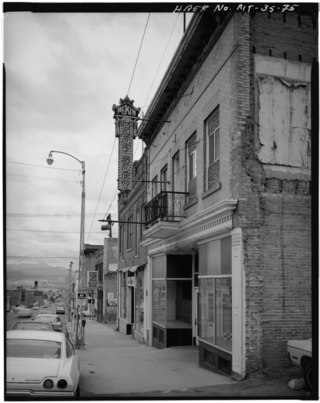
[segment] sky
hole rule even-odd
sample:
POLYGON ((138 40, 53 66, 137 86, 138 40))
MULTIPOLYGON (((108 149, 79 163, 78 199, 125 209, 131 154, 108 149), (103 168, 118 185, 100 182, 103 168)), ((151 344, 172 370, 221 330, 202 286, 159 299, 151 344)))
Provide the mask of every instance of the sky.
MULTIPOLYGON (((109 213, 117 220, 117 169, 118 141, 115 137, 115 130, 112 107, 127 95, 134 100, 134 105, 145 113, 183 35, 183 15, 176 13, 134 12, 58 13, 6 12, 3 16, 3 58, 6 74, 6 124, 5 143, 6 190, 5 194, 6 210, 6 250, 7 264, 44 263, 53 267, 69 267, 70 260, 74 262, 74 269, 78 267, 80 235, 81 187, 81 164, 68 155, 53 153, 54 162, 50 167, 46 162, 49 151, 54 150, 70 154, 81 161, 85 161, 85 243, 101 245, 108 232, 102 232, 100 220, 109 213)), ((143 147, 142 142, 136 138, 134 142, 134 159, 140 158, 143 147)), ((113 226, 113 237, 118 235, 117 225, 113 226)), ((188 13, 187 24, 192 19, 188 13)))

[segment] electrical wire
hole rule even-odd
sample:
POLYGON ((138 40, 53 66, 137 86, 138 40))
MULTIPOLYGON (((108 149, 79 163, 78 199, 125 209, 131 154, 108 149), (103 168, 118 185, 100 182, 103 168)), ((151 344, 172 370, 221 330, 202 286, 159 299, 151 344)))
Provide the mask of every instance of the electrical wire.
POLYGON ((27 175, 14 174, 10 173, 6 173, 6 175, 13 176, 23 177, 30 178, 34 178, 48 180, 58 181, 69 182, 76 183, 80 183, 79 181, 75 181, 59 179, 48 178, 39 176, 27 175))
MULTIPOLYGON (((79 231, 50 231, 44 230, 28 229, 24 229, 10 228, 6 228, 7 231, 11 231, 26 232, 34 232, 51 233, 58 233, 75 234, 79 234, 79 231)), ((101 234, 101 230, 100 232, 91 232, 97 234, 101 234)))
POLYGON ((21 256, 7 255, 6 258, 13 259, 21 259, 19 258, 26 259, 43 259, 41 258, 50 259, 78 259, 79 256, 75 257, 76 256, 21 256))
POLYGON ((105 220, 109 213, 109 212, 114 200, 117 193, 117 189, 116 189, 112 200, 108 208, 106 213, 105 214, 103 219, 105 220))
POLYGON ((158 73, 164 57, 168 48, 169 44, 175 28, 176 26, 180 15, 178 14, 170 34, 161 58, 156 71, 151 85, 147 95, 145 99, 144 105, 146 105, 148 99, 153 86, 158 73))
MULTIPOLYGON (((76 216, 80 216, 80 213, 61 214, 42 214, 24 213, 6 213, 6 216, 17 217, 65 217, 76 216)), ((85 215, 87 216, 96 214, 94 213, 86 213, 85 215)))
POLYGON ((127 93, 128 97, 130 92, 131 86, 135 72, 137 64, 139 57, 143 42, 144 38, 148 23, 150 17, 150 13, 149 12, 148 17, 145 26, 142 38, 140 44, 139 50, 138 53, 134 67, 132 75, 129 86, 127 93))
POLYGON ((100 202, 101 196, 104 186, 107 175, 112 157, 112 156, 114 149, 116 141, 116 139, 115 137, 112 149, 109 160, 105 174, 102 186, 100 192, 94 215, 92 221, 88 235, 87 242, 88 244, 90 236, 94 220, 96 216, 96 212, 98 208, 98 206, 100 202))
POLYGON ((20 165, 31 166, 43 168, 49 169, 53 170, 52 169, 68 171, 79 171, 79 169, 71 169, 61 168, 45 166, 32 164, 19 162, 11 161, 6 161, 6 163, 16 164, 20 165))

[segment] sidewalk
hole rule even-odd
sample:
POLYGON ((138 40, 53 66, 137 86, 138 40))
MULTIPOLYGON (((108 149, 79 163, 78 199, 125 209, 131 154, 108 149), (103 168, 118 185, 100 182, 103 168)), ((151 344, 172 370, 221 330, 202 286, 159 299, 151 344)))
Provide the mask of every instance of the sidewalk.
MULTIPOLYGON (((103 324, 87 317, 85 329, 85 346, 79 350, 80 358, 80 388, 82 397, 115 396, 136 397, 140 396, 145 398, 154 396, 160 398, 181 397, 189 397, 199 398, 219 396, 227 397, 231 396, 278 397, 299 398, 307 396, 305 391, 295 391, 288 388, 286 380, 256 380, 236 382, 229 377, 200 368, 198 364, 198 349, 192 346, 182 347, 173 347, 165 349, 158 349, 144 345, 135 340, 129 335, 124 335, 115 330, 115 325, 103 324)), ((72 340, 74 336, 72 324, 68 322, 68 330, 72 340)))

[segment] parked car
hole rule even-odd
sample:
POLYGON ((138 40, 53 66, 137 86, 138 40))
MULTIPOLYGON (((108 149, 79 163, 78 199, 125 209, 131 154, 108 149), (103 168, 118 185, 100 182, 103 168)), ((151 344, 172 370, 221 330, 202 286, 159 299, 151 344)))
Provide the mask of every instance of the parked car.
POLYGON ((304 371, 304 378, 307 386, 311 389, 312 387, 312 339, 298 340, 289 340, 287 343, 287 350, 288 356, 291 361, 294 365, 300 366, 304 371))
POLYGON ((6 396, 35 397, 74 397, 79 396, 80 359, 78 353, 70 341, 63 333, 53 332, 47 332, 36 330, 9 330, 6 335, 6 396))
POLYGON ((55 331, 55 330, 52 324, 40 321, 33 321, 29 320, 31 321, 21 321, 17 322, 12 326, 11 330, 38 330, 55 331))
POLYGON ((25 306, 21 305, 17 305, 13 307, 13 312, 16 313, 20 310, 23 309, 25 309, 25 306))
POLYGON ((17 316, 20 317, 31 317, 32 315, 32 310, 28 308, 22 308, 18 310, 17 316))
POLYGON ((56 310, 56 314, 65 314, 65 310, 64 306, 60 305, 61 306, 57 306, 56 310))
POLYGON ((83 316, 85 317, 89 317, 93 316, 93 314, 90 310, 89 308, 88 310, 86 310, 82 311, 83 316))
POLYGON ((34 319, 35 321, 39 321, 47 323, 51 323, 55 330, 61 332, 62 330, 62 324, 61 320, 58 315, 50 314, 38 314, 34 319))

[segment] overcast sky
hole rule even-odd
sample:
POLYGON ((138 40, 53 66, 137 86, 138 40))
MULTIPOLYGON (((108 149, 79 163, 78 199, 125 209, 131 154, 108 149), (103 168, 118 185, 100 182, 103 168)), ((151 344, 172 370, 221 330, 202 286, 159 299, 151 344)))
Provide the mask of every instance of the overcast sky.
MULTIPOLYGON (((82 166, 75 160, 63 154, 53 154, 54 162, 50 167, 45 161, 50 150, 57 150, 71 154, 86 163, 86 198, 85 243, 102 245, 107 233, 100 230, 101 223, 97 221, 110 212, 113 219, 117 219, 117 165, 118 143, 115 136, 112 106, 127 95, 145 112, 183 35, 183 15, 168 13, 51 13, 8 12, 4 16, 3 54, 6 72, 6 159, 7 263, 47 263, 53 266, 68 267, 71 259, 78 268, 82 166), (145 28, 145 34, 131 86, 131 80, 145 28)), ((142 143, 136 139, 134 144, 135 160, 141 155, 142 143)), ((113 235, 117 236, 117 226, 113 226, 113 235)))

